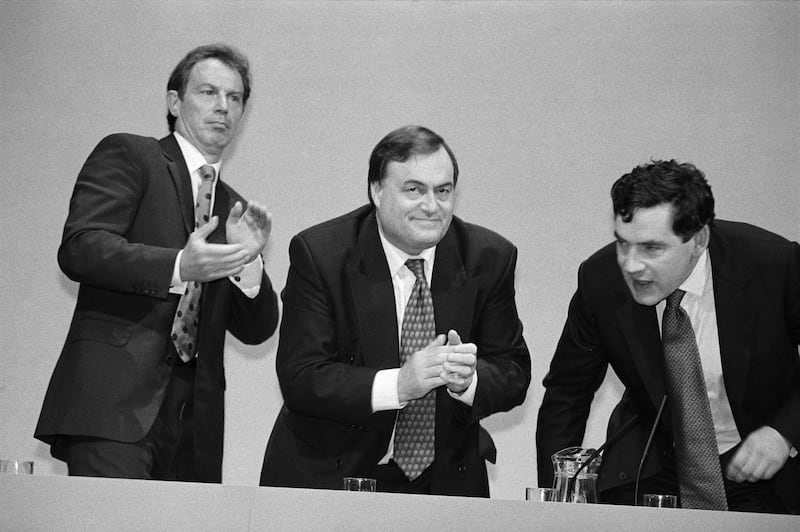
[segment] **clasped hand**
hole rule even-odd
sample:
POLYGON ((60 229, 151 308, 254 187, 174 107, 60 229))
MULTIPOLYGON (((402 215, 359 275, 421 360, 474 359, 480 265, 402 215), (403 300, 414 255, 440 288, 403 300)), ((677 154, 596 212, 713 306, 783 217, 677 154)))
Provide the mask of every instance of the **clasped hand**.
POLYGON ((462 393, 468 388, 472 381, 476 369, 477 359, 477 347, 471 343, 464 344, 455 330, 450 330, 447 335, 440 334, 425 347, 409 356, 401 368, 398 378, 398 398, 401 402, 405 402, 422 397, 435 388, 444 385, 453 393, 462 393))
POLYGON ((271 229, 271 216, 261 204, 249 201, 246 211, 241 202, 237 201, 229 214, 225 227, 228 244, 207 243, 207 238, 218 227, 219 218, 214 216, 205 224, 191 233, 181 255, 180 274, 182 280, 191 281, 208 282, 240 273, 246 265, 254 260, 262 251, 266 245, 271 229))
POLYGON ((789 457, 791 445, 785 437, 772 427, 765 425, 750 433, 735 451, 727 466, 725 474, 728 479, 739 483, 746 481, 753 482, 772 478, 783 466, 789 457))

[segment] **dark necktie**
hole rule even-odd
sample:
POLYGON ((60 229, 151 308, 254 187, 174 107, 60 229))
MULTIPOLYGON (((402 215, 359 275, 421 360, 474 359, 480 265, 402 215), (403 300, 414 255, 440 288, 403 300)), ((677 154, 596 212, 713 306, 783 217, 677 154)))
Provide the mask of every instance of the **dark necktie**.
POLYGON ((668 297, 662 320, 662 338, 665 366, 671 407, 676 459, 680 484, 681 507, 712 510, 728 510, 715 433, 698 349, 690 319, 680 304, 685 292, 678 289, 668 297))
MULTIPOLYGON (((174 320, 171 335, 178 354, 184 362, 188 362, 195 357, 197 350, 197 340, 199 321, 199 306, 202 287, 201 283, 195 281, 187 282, 186 292, 181 297, 174 320)), ((215 176, 214 166, 204 165, 199 170, 202 180, 198 192, 195 207, 195 230, 209 221, 212 189, 215 176)))
MULTIPOLYGON (((416 479, 434 460, 436 390, 432 390, 422 398, 410 401, 398 414, 394 445, 394 460, 410 480, 416 479)), ((400 361, 402 365, 413 353, 422 349, 435 338, 434 308, 430 290, 425 278, 423 259, 409 259, 405 264, 417 277, 406 307, 401 332, 400 361)))

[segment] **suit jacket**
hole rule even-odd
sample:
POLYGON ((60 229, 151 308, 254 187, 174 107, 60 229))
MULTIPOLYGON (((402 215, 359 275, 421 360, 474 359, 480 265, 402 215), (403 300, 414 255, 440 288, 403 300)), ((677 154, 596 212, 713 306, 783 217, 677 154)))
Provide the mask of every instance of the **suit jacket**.
MULTIPOLYGON (((159 140, 126 134, 114 134, 102 140, 88 158, 77 178, 58 254, 59 265, 69 278, 80 283, 76 306, 66 341, 52 376, 34 436, 49 444, 58 435, 81 435, 126 442, 138 441, 148 433, 158 412, 177 356, 169 336, 180 296, 168 293, 176 257, 194 227, 194 208, 189 173, 174 135, 159 140)), ((226 329, 246 344, 261 343, 274 332, 278 320, 277 299, 268 277, 263 274, 259 295, 251 300, 226 278, 205 284, 202 292, 195 387, 195 464, 202 481, 221 482, 225 381, 223 365, 223 352, 226 329)), ((225 243, 225 221, 232 205, 243 198, 221 180, 217 183, 214 210, 221 222, 208 241, 225 243)))
MULTIPOLYGON (((260 484, 265 485, 341 489, 343 476, 374 476, 376 466, 387 450, 397 411, 371 412, 371 387, 377 370, 399 367, 398 329, 390 271, 380 241, 374 207, 366 206, 295 235, 290 244, 290 268, 283 296, 284 308, 276 365, 284 401, 267 446, 260 484)), ((488 496, 488 483, 484 459, 493 455, 494 447, 488 434, 479 426, 479 420, 495 412, 506 411, 523 402, 530 380, 530 361, 514 299, 515 247, 496 233, 454 218, 450 229, 437 247, 431 285, 437 334, 454 328, 465 342, 476 343, 478 383, 472 408, 453 398, 441 387, 437 392, 435 460, 432 473, 432 491, 439 494, 488 496)))
MULTIPOLYGON (((564 447, 581 445, 593 395, 603 380, 609 363, 625 387, 624 395, 609 421, 609 435, 634 415, 640 416, 640 423, 605 452, 599 480, 601 490, 634 481, 645 444, 663 396, 667 393, 660 336, 655 308, 639 305, 632 298, 617 265, 614 243, 601 249, 580 266, 577 291, 570 304, 568 318, 544 383, 546 392, 540 409, 537 436, 540 485, 552 483, 553 471, 549 456, 564 447)), ((770 424, 800 449, 800 365, 797 348, 800 341, 800 245, 751 225, 717 220, 712 227, 709 245, 723 376, 733 415, 742 439, 761 426, 770 424)), ((666 460, 673 460, 669 399, 642 477, 657 473, 666 460)), ((791 511, 800 511, 800 459, 794 457, 773 479, 773 485, 791 511)))

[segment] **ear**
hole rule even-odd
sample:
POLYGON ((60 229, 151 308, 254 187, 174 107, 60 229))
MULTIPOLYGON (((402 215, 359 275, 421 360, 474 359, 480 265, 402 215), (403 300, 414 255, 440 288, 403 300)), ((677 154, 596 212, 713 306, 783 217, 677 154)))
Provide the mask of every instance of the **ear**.
POLYGON ((175 90, 169 90, 166 94, 166 100, 167 108, 171 115, 175 117, 179 116, 180 107, 181 101, 177 91, 175 90))
POLYGON ((381 181, 377 181, 370 183, 370 190, 372 199, 374 204, 375 204, 376 208, 380 208, 381 198, 381 194, 382 190, 381 181))
POLYGON ((699 257, 705 251, 708 246, 710 234, 710 229, 708 225, 704 225, 692 238, 694 244, 693 253, 694 257, 699 257))

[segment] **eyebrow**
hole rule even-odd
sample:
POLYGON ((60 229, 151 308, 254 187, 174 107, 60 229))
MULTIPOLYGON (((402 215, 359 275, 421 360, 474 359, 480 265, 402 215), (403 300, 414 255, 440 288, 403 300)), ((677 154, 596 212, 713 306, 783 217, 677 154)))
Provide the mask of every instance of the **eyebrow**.
MULTIPOLYGON (((424 187, 428 187, 429 185, 421 181, 414 179, 410 179, 403 182, 403 185, 412 185, 424 187)), ((455 186, 452 180, 437 184, 431 185, 430 184, 430 188, 440 188, 450 186, 455 186)))
MULTIPOLYGON (((213 89, 216 91, 225 91, 219 86, 209 82, 202 82, 197 87, 201 89, 208 87, 213 89)), ((234 90, 232 91, 227 91, 226 94, 243 95, 243 91, 234 90)))
MULTIPOLYGON (((666 244, 665 242, 657 240, 649 240, 641 242, 636 242, 635 245, 656 246, 665 246, 666 244)), ((623 238, 615 231, 614 232, 615 240, 630 243, 629 241, 623 238)))

